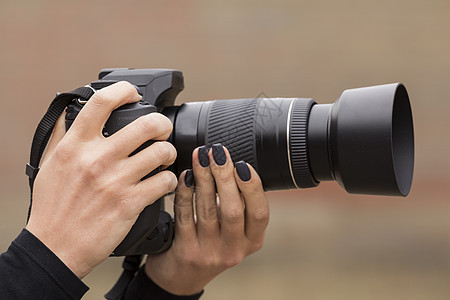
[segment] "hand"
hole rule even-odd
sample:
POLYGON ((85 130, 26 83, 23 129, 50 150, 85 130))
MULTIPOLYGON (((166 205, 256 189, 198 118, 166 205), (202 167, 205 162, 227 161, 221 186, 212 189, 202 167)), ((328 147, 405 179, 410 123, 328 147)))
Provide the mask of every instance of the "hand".
POLYGON ((163 171, 143 181, 139 180, 158 166, 172 164, 176 156, 176 150, 170 143, 163 141, 168 138, 172 130, 172 123, 161 114, 153 113, 141 117, 106 139, 102 134, 102 129, 112 111, 122 105, 140 100, 140 96, 132 85, 126 82, 120 82, 96 92, 83 108, 66 134, 63 115, 59 118, 48 146, 46 154, 34 184, 33 203, 30 220, 26 228, 36 236, 66 264, 80 279, 110 255, 115 248, 124 238, 143 209, 165 194, 175 189, 177 182, 175 175, 168 171, 163 171), (131 153, 147 140, 160 140, 130 158, 131 153))
POLYGON ((190 295, 198 293, 215 277, 225 270, 240 263, 245 257, 261 248, 263 244, 265 231, 269 220, 269 208, 259 176, 251 166, 243 162, 237 163, 235 169, 227 148, 217 144, 208 152, 204 146, 193 150, 193 172, 189 170, 182 173, 179 181, 174 204, 175 218, 175 236, 172 247, 167 251, 161 254, 148 257, 145 267, 146 274, 159 286, 169 292, 176 295, 190 295), (216 185, 219 198, 219 205, 216 200, 216 185), (192 181, 195 174, 195 189, 192 181), (194 218, 194 204, 196 213, 194 218))

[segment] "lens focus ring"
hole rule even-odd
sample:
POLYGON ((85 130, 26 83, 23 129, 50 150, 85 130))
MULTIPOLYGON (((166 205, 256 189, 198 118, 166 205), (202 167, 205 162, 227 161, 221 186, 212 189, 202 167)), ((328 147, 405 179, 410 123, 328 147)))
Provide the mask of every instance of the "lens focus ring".
POLYGON ((289 154, 292 179, 298 188, 303 188, 314 187, 318 185, 318 183, 314 178, 311 171, 308 153, 308 146, 307 142, 308 138, 308 123, 310 110, 315 103, 314 99, 295 99, 292 105, 288 127, 289 131, 289 154))

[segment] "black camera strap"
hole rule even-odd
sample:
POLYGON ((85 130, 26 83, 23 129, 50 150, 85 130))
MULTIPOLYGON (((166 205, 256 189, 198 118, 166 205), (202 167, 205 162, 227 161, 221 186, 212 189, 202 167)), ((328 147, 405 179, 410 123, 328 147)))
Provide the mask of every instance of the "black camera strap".
POLYGON ((30 194, 30 203, 28 211, 27 222, 28 222, 31 213, 33 194, 33 189, 34 181, 38 173, 40 161, 55 126, 57 120, 61 115, 69 104, 75 99, 80 99, 87 100, 96 92, 90 86, 84 86, 67 93, 58 93, 57 95, 51 103, 46 113, 39 123, 34 135, 30 155, 30 161, 26 166, 26 174, 29 178, 30 194))
MULTIPOLYGON (((30 201, 27 218, 27 224, 30 217, 33 197, 33 189, 34 181, 39 171, 39 167, 42 156, 55 126, 56 122, 69 104, 76 99, 88 101, 95 91, 91 86, 85 86, 66 93, 58 93, 50 105, 46 113, 39 123, 34 135, 30 155, 30 161, 26 166, 26 174, 29 178, 30 194, 30 201)), ((114 286, 105 296, 106 299, 113 300, 121 300, 128 286, 138 270, 142 259, 142 255, 134 255, 132 256, 126 256, 123 263, 123 272, 114 286)))
POLYGON ((108 293, 104 295, 107 300, 119 300, 123 299, 124 293, 125 295, 126 290, 134 277, 136 273, 139 269, 143 256, 141 255, 130 255, 125 257, 122 266, 123 270, 122 273, 115 284, 108 293))

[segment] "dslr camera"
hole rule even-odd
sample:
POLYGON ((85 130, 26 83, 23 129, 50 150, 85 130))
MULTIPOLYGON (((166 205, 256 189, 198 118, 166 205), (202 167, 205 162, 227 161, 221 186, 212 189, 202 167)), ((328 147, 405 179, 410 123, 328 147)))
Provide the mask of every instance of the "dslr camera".
MULTIPOLYGON (((345 90, 337 101, 331 104, 317 104, 312 98, 267 98, 233 99, 185 103, 174 107, 175 98, 184 87, 182 71, 167 69, 102 69, 98 79, 89 86, 97 90, 119 81, 127 81, 138 87, 143 95, 139 103, 125 105, 113 111, 104 128, 103 134, 108 137, 140 116, 154 112, 161 112, 173 122, 173 131, 168 141, 176 147, 178 154, 176 162, 170 168, 177 174, 191 166, 191 153, 197 146, 221 143, 229 149, 233 161, 245 160, 259 172, 265 190, 282 190, 315 187, 322 181, 336 181, 349 193, 363 194, 405 196, 409 193, 412 181, 414 160, 414 138, 411 106, 405 86, 399 83, 345 90)), ((170 247, 174 235, 172 218, 164 209, 163 201, 159 200, 145 208, 126 237, 114 251, 112 256, 152 254, 160 253, 170 247)), ((66 125, 67 130, 84 105, 83 101, 74 100, 67 108, 66 125)), ((148 141, 136 151, 148 146, 152 141, 148 141)))

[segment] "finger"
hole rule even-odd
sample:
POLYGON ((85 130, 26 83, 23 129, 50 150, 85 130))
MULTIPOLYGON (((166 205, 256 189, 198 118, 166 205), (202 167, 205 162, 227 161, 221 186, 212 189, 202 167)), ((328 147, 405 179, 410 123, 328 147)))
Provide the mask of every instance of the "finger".
POLYGON ((220 144, 216 144, 212 146, 212 151, 210 152, 211 166, 211 171, 215 180, 220 201, 220 225, 221 235, 230 242, 240 240, 244 235, 244 206, 234 175, 234 167, 228 150, 220 144))
POLYGON ((61 141, 65 134, 65 117, 66 113, 64 111, 59 118, 57 120, 51 136, 44 154, 42 160, 41 165, 45 162, 47 158, 51 156, 55 149, 57 144, 61 141))
POLYGON ((194 184, 194 177, 192 169, 190 169, 185 171, 180 175, 174 201, 175 226, 175 230, 177 239, 183 239, 190 240, 196 238, 196 232, 194 216, 193 196, 194 184))
POLYGON ((71 134, 75 134, 83 138, 91 138, 94 136, 102 137, 102 131, 105 123, 113 110, 125 104, 139 101, 141 97, 134 86, 127 82, 121 81, 97 91, 84 106, 74 121, 69 131, 71 134))
POLYGON ((124 127, 108 138, 108 143, 112 144, 111 148, 114 148, 119 155, 127 156, 148 140, 166 140, 170 135, 172 131, 172 124, 168 118, 161 114, 157 113, 152 113, 138 118, 124 127))
POLYGON ((140 182, 134 186, 133 195, 133 203, 129 204, 133 206, 132 212, 139 214, 145 207, 152 204, 157 200, 168 193, 174 191, 177 185, 177 179, 174 173, 167 171, 162 171, 140 182))
POLYGON ((252 166, 242 161, 235 164, 236 166, 234 174, 236 181, 245 201, 245 233, 247 237, 253 245, 255 251, 262 247, 265 231, 269 222, 269 205, 266 197, 263 188, 260 178, 252 166))
POLYGON ((197 231, 199 239, 208 238, 219 235, 219 226, 215 184, 214 180, 209 167, 210 163, 208 155, 208 151, 205 146, 201 146, 193 151, 192 161, 195 180, 196 183, 195 188, 195 204, 197 220, 197 231))
POLYGON ((123 171, 125 177, 131 179, 129 180, 133 182, 139 180, 158 167, 162 165, 169 165, 173 164, 175 160, 177 155, 176 150, 174 146, 168 142, 164 141, 155 142, 148 147, 144 149, 132 156, 126 158, 125 167, 127 168, 123 171))

